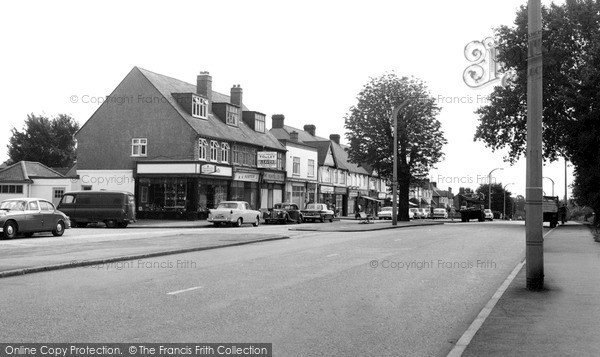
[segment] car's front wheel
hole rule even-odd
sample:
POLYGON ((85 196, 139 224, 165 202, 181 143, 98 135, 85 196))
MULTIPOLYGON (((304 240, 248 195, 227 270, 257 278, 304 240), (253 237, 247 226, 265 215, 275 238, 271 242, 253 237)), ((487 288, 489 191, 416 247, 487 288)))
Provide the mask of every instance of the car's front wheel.
POLYGON ((53 236, 62 236, 64 233, 65 225, 63 221, 58 221, 53 231, 52 232, 53 236))
POLYGON ((3 232, 3 237, 6 239, 12 239, 16 237, 18 229, 16 223, 12 221, 10 221, 5 224, 3 232))

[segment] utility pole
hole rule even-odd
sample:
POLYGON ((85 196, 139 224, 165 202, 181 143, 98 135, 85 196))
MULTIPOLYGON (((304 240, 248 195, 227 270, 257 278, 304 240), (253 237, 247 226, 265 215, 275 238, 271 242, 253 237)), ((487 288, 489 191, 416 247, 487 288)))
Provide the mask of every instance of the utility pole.
POLYGON ((526 267, 527 289, 532 290, 543 290, 544 277, 543 256, 542 177, 542 113, 543 109, 542 74, 542 31, 541 0, 528 0, 528 52, 527 75, 527 144, 526 155, 527 161, 526 184, 526 267))
POLYGON ((504 184, 503 191, 504 200, 503 207, 503 219, 506 219, 506 190, 505 190, 507 186, 512 184, 514 183, 509 183, 505 185, 504 184))
POLYGON ((397 195, 397 189, 398 183, 397 172, 398 162, 397 164, 398 156, 397 127, 397 117, 400 110, 407 105, 409 101, 406 100, 400 104, 395 106, 392 111, 393 129, 393 170, 392 193, 392 225, 395 226, 397 225, 397 212, 398 208, 397 195))
POLYGON ((565 155, 564 161, 565 159, 564 180, 564 201, 565 207, 567 204, 567 159, 565 155))
POLYGON ((488 207, 491 211, 491 174, 496 170, 503 170, 503 168, 496 168, 492 170, 491 170, 488 175, 488 207))
POLYGON ((542 177, 545 178, 551 181, 552 183, 552 195, 554 198, 554 184, 555 186, 554 180, 548 177, 542 177))

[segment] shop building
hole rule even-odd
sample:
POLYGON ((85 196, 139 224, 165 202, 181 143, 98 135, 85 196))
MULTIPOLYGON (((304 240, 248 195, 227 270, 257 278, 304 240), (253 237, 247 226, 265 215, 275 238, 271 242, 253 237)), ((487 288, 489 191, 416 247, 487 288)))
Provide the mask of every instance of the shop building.
POLYGON ((120 170, 132 170, 139 218, 206 218, 208 209, 216 207, 223 200, 246 200, 254 209, 267 208, 270 201, 282 199, 285 180, 285 147, 266 130, 264 113, 249 110, 244 104, 242 87, 236 84, 232 87, 228 96, 212 90, 212 78, 208 72, 200 72, 195 85, 136 67, 130 72, 79 131, 76 135, 78 142, 78 169, 104 176, 120 170))

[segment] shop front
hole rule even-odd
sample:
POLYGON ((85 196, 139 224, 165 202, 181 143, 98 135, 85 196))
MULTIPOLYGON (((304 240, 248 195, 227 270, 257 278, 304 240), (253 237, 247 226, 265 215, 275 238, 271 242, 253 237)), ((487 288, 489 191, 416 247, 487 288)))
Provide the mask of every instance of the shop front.
POLYGON ((250 169, 241 169, 235 168, 233 175, 233 180, 230 189, 230 200, 235 201, 243 201, 248 202, 253 209, 258 209, 260 204, 259 197, 259 181, 260 175, 259 171, 250 169))
POLYGON ((260 187, 260 192, 261 200, 260 209, 265 209, 272 208, 274 204, 284 202, 283 195, 283 190, 286 176, 284 172, 264 171, 262 174, 262 181, 260 187))
POLYGON ((346 215, 354 215, 359 212, 358 211, 358 199, 359 191, 355 189, 349 189, 348 192, 347 208, 346 215))
POLYGON ((335 196, 335 200, 331 202, 335 202, 335 206, 337 211, 336 213, 339 215, 346 216, 348 213, 347 206, 348 196, 347 191, 348 191, 346 187, 335 187, 334 190, 335 196))
POLYGON ((205 219, 208 213, 208 209, 215 208, 220 201, 227 200, 229 188, 232 178, 232 168, 227 166, 184 162, 154 162, 150 163, 138 163, 136 173, 136 192, 138 212, 137 217, 141 219, 205 219))

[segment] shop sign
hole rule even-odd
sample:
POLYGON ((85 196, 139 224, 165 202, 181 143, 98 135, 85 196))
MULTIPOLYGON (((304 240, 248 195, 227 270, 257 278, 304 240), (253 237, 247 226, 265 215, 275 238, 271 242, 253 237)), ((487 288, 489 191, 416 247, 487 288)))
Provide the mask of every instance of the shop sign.
POLYGON ((259 180, 259 174, 257 173, 235 172, 237 173, 234 173, 234 180, 237 181, 256 182, 260 181, 259 180))
POLYGON ((320 192, 323 193, 334 193, 334 187, 330 186, 320 186, 320 192))
POLYGON ((378 198, 381 199, 385 199, 387 195, 385 194, 387 193, 381 192, 378 193, 378 198))
POLYGON ((347 193, 347 189, 345 188, 339 187, 335 187, 335 190, 334 190, 336 194, 342 194, 342 195, 347 193))
POLYGON ((231 177, 232 173, 232 168, 230 167, 223 166, 219 166, 212 164, 203 164, 200 169, 200 173, 204 175, 219 176, 226 176, 231 177))
POLYGON ((358 197, 358 191, 354 190, 350 190, 349 193, 349 197, 358 197))
POLYGON ((277 168, 277 152, 273 152, 261 151, 257 153, 257 167, 262 168, 277 168))
POLYGON ((271 181, 284 182, 285 180, 285 176, 283 173, 269 172, 264 172, 263 175, 263 179, 266 181, 271 181))
POLYGON ((204 164, 206 165, 202 165, 201 172, 203 174, 211 174, 217 172, 217 168, 216 165, 208 164, 204 164))

